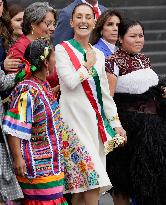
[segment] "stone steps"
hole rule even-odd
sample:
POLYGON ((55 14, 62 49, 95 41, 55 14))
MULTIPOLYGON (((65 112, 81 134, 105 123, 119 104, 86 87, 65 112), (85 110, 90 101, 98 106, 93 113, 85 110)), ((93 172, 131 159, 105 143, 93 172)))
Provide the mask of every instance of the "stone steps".
POLYGON ((127 7, 114 7, 114 9, 121 11, 124 17, 129 17, 135 19, 139 19, 140 21, 153 20, 166 20, 166 7, 165 5, 163 6, 143 6, 127 7))
POLYGON ((149 51, 151 52, 144 52, 146 56, 147 55, 150 59, 152 64, 153 63, 158 63, 166 61, 166 52, 164 51, 156 51, 158 52, 154 51, 149 51))
POLYGON ((156 63, 152 64, 152 67, 154 71, 160 75, 165 75, 166 77, 166 63, 164 62, 160 63, 156 63))
POLYGON ((144 52, 157 51, 166 51, 166 40, 162 41, 164 40, 160 40, 152 41, 154 40, 151 41, 147 40, 146 42, 145 40, 145 45, 143 50, 144 52))
POLYGON ((144 26, 145 30, 145 32, 149 30, 157 30, 164 29, 162 30, 166 29, 166 19, 162 20, 157 19, 155 20, 146 20, 142 21, 144 20, 141 21, 144 26))
POLYGON ((120 7, 125 6, 123 7, 138 6, 149 6, 154 5, 152 6, 156 5, 154 6, 162 5, 166 5, 166 1, 162 0, 139 0, 141 1, 135 0, 117 0, 119 1, 115 0, 100 0, 98 1, 108 7, 120 7))
POLYGON ((156 72, 162 75, 166 72, 166 0, 161 0, 157 1, 153 0, 144 0, 140 1, 134 0, 130 0, 126 1, 120 0, 118 2, 115 0, 111 0, 113 6, 114 5, 115 5, 114 9, 121 11, 124 17, 128 17, 134 19, 140 20, 144 26, 145 30, 145 45, 143 51, 148 57, 149 55, 152 65, 156 72))
POLYGON ((153 41, 160 40, 166 40, 166 28, 165 30, 161 30, 157 29, 158 30, 145 30, 145 39, 147 39, 149 41, 155 40, 153 41))

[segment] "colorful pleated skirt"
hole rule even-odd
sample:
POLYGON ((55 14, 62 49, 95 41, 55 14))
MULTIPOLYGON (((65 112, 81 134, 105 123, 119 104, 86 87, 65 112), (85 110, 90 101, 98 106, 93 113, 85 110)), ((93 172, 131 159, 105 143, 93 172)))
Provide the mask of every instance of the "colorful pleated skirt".
POLYGON ((33 179, 31 179, 23 177, 17 177, 18 180, 22 189, 24 196, 24 205, 67 205, 67 203, 66 201, 63 197, 63 193, 64 185, 63 187, 64 181, 64 174, 62 173, 58 175, 49 176, 45 177, 40 177, 33 179))

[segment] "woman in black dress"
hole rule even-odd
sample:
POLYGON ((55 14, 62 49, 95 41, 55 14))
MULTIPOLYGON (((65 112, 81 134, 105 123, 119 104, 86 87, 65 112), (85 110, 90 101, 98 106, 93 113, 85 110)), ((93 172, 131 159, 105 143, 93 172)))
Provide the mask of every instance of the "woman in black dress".
POLYGON ((137 205, 166 205, 166 122, 164 117, 165 111, 165 100, 162 95, 164 83, 160 83, 157 74, 153 71, 148 57, 141 53, 144 43, 144 29, 141 23, 137 21, 125 19, 119 24, 120 45, 120 49, 114 53, 106 63, 106 68, 107 72, 113 73, 118 70, 117 83, 115 90, 115 98, 114 98, 118 108, 118 112, 123 126, 127 133, 128 141, 124 147, 118 148, 109 154, 107 158, 107 170, 111 181, 114 187, 113 192, 114 205, 128 205, 130 197, 135 201, 137 205))

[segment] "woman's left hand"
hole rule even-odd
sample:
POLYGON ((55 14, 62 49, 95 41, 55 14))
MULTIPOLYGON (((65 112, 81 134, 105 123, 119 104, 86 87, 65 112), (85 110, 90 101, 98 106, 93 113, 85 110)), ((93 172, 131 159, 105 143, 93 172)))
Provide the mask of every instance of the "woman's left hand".
POLYGON ((124 127, 116 127, 114 128, 116 133, 123 137, 124 137, 125 141, 124 139, 124 143, 127 143, 127 139, 126 132, 123 128, 124 127))

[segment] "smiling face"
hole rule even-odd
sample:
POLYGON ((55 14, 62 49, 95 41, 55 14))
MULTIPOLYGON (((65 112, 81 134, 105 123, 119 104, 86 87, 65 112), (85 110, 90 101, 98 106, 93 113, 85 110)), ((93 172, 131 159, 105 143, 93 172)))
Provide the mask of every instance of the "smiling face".
POLYGON ((22 30, 22 26, 21 25, 23 21, 23 18, 24 12, 20 12, 14 16, 11 20, 12 27, 13 29, 13 33, 16 35, 22 35, 23 34, 22 30))
POLYGON ((75 36, 80 37, 87 36, 89 37, 95 25, 95 21, 93 12, 91 8, 87 5, 81 5, 76 8, 71 21, 71 27, 73 27, 75 34, 75 36))
POLYGON ((118 39, 118 28, 120 21, 119 17, 118 17, 115 15, 111 16, 106 20, 106 22, 104 24, 103 28, 101 32, 102 34, 102 38, 112 44, 115 44, 118 39))
POLYGON ((50 37, 53 32, 54 32, 55 28, 55 21, 54 14, 51 12, 47 12, 47 13, 44 19, 43 20, 43 21, 36 25, 37 24, 32 24, 33 31, 34 35, 36 38, 45 37, 50 37))
POLYGON ((144 33, 142 27, 139 25, 135 25, 131 27, 130 26, 127 32, 126 33, 123 38, 120 38, 121 48, 127 52, 132 54, 136 54, 140 52, 142 49, 144 45, 144 33))

